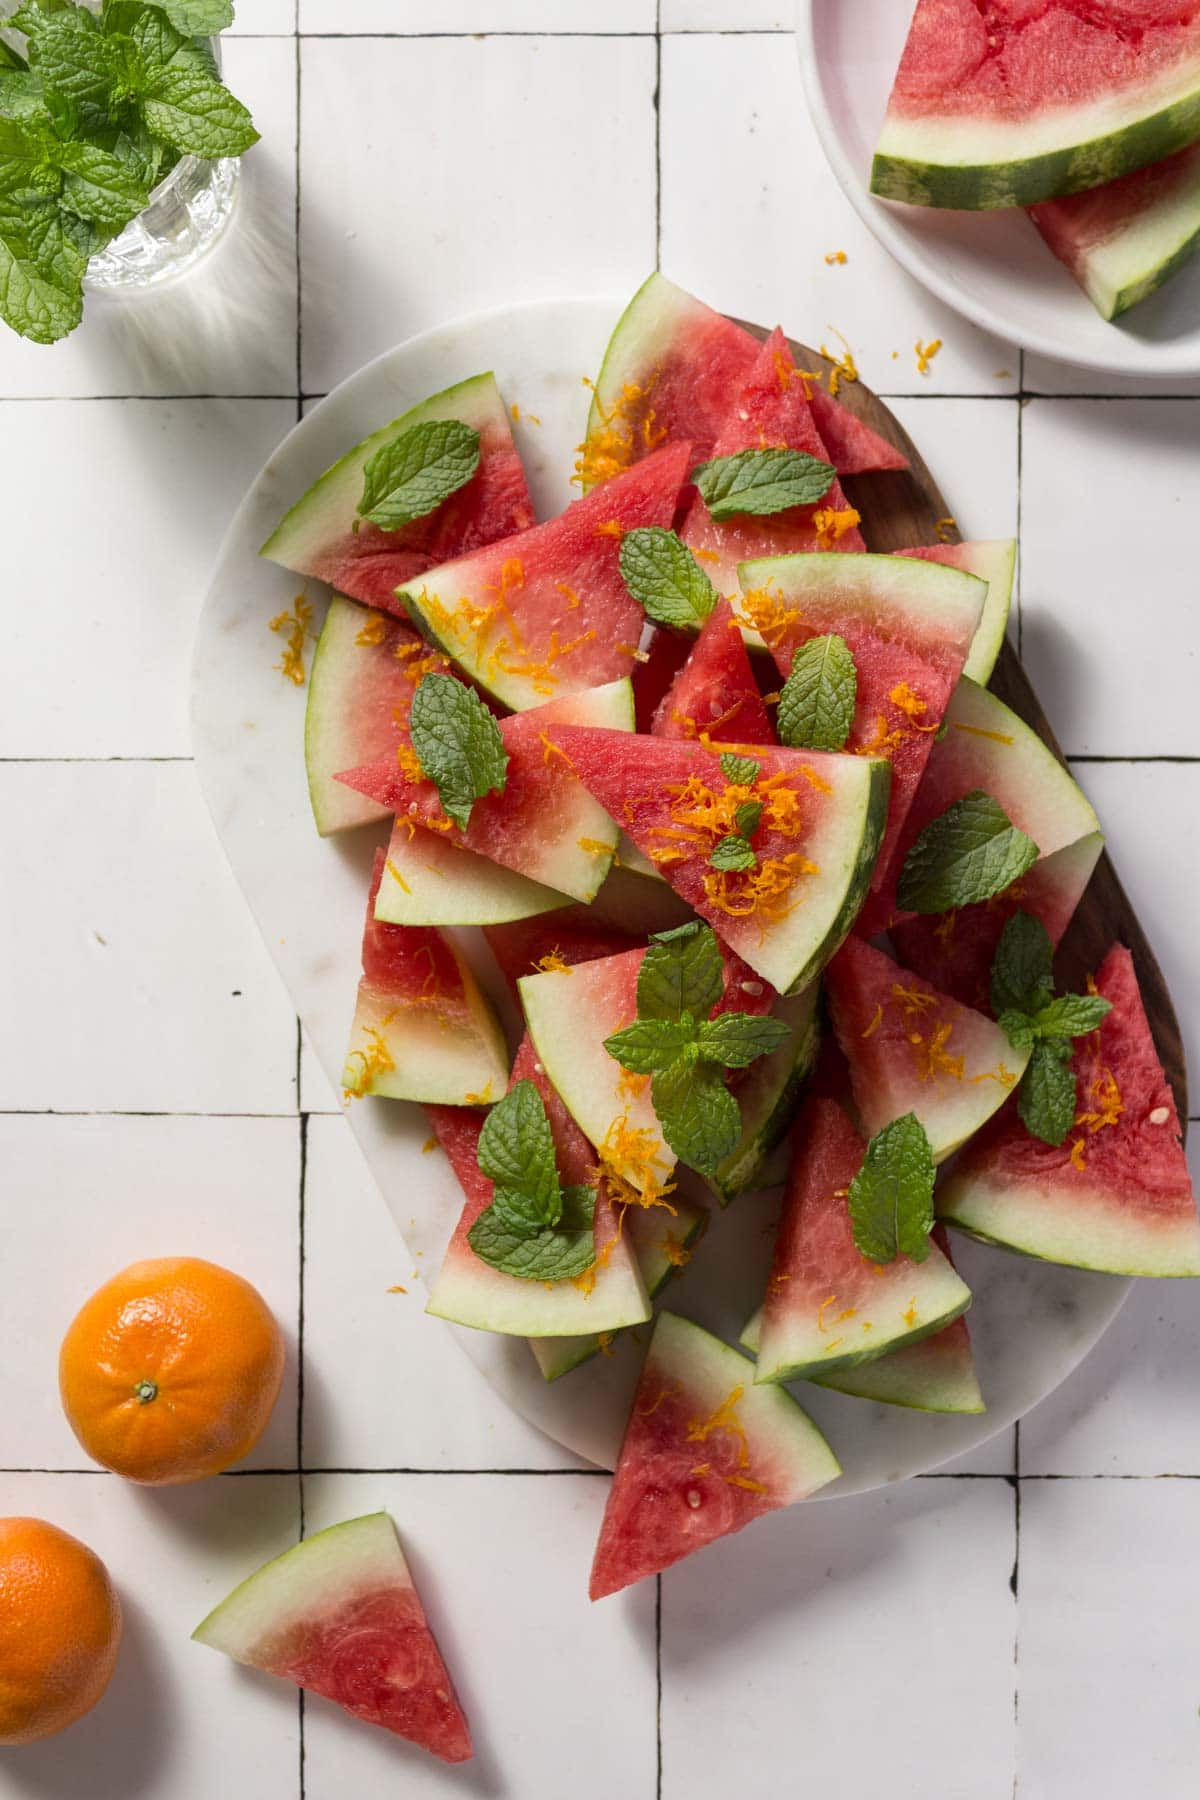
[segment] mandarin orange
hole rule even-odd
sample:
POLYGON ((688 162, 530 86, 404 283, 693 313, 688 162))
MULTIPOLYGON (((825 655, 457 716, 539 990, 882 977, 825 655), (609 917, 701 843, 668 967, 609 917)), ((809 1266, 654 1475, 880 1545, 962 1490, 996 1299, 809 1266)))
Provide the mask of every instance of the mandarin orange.
POLYGON ((157 1485, 191 1481, 217 1473, 244 1457, 262 1436, 279 1392, 285 1358, 280 1328, 258 1291, 238 1275, 200 1258, 167 1258, 130 1265, 91 1296, 69 1327, 60 1351, 60 1393, 68 1421, 86 1452, 105 1467, 134 1481, 157 1485))
POLYGON ((24 1744, 51 1735, 86 1714, 102 1696, 113 1672, 121 1635, 121 1605, 103 1563, 85 1544, 46 1521, 24 1517, 0 1518, 0 1745, 24 1744))

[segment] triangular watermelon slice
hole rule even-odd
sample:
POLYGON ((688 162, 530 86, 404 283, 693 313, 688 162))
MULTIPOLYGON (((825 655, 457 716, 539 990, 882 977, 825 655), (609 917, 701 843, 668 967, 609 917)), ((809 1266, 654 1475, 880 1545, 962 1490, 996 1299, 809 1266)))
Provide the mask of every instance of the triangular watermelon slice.
MULTIPOLYGON (((737 595, 737 564, 750 560, 823 550, 860 553, 867 547, 857 527, 858 518, 836 479, 819 503, 761 516, 746 514, 724 522, 713 520, 698 493, 690 506, 680 530, 680 537, 698 559, 720 593, 737 595)), ((828 461, 828 454, 813 418, 803 378, 798 374, 786 337, 777 327, 763 344, 719 432, 711 455, 718 458, 749 449, 788 448, 828 461)))
POLYGON ((509 418, 493 375, 487 372, 434 395, 363 441, 331 468, 294 505, 262 548, 261 555, 303 575, 315 577, 370 605, 397 613, 394 588, 427 569, 533 526, 534 514, 521 461, 512 439, 509 418), (395 531, 386 531, 359 516, 365 463, 384 446, 415 426, 438 420, 458 420, 481 433, 481 461, 473 478, 429 515, 395 531))
POLYGON ((499 730, 508 759, 503 792, 491 792, 475 802, 465 831, 444 813, 435 784, 422 775, 406 735, 399 762, 395 756, 339 774, 339 780, 397 814, 398 828, 413 831, 419 827, 581 902, 591 900, 609 872, 619 833, 617 827, 577 779, 567 759, 555 751, 549 729, 566 722, 633 731, 633 696, 628 679, 562 698, 500 721, 499 730))
POLYGON ((722 598, 704 625, 688 658, 656 710, 651 728, 654 735, 670 739, 693 739, 705 735, 714 741, 773 745, 776 740, 738 625, 728 601, 722 598))
POLYGON ((920 1264, 903 1255, 882 1266, 871 1263, 855 1246, 847 1193, 865 1155, 866 1143, 836 1102, 812 1098, 805 1103, 793 1135, 793 1161, 764 1304, 756 1381, 767 1384, 852 1368, 939 1331, 969 1306, 971 1294, 935 1244, 920 1264))
POLYGON ((360 980, 343 1081, 348 1095, 375 1094, 397 1099, 463 1105, 471 1095, 500 1091, 508 1077, 509 1057, 501 1025, 467 965, 452 944, 437 929, 399 926, 379 921, 373 911, 384 870, 385 851, 376 851, 362 945, 363 976, 360 980))
MULTIPOLYGON (((752 334, 656 273, 638 290, 617 323, 595 383, 586 436, 576 468, 585 485, 610 478, 665 443, 686 439, 692 446, 693 465, 707 459, 749 373, 760 354, 761 344, 752 334)), ((908 466, 902 456, 836 400, 813 386, 812 395, 821 437, 841 475, 908 466)))
POLYGON ((1013 539, 972 541, 907 548, 892 552, 897 556, 940 563, 975 576, 988 584, 988 590, 981 619, 963 668, 964 674, 981 685, 986 685, 993 671, 1003 643, 1011 606, 1015 576, 1017 544, 1013 539))
MULTIPOLYGON (((596 1265, 582 1277, 548 1283, 504 1274, 475 1255, 467 1236, 479 1215, 491 1204, 493 1184, 478 1168, 477 1151, 484 1115, 477 1109, 430 1107, 427 1115, 467 1198, 425 1310, 431 1314, 477 1329, 526 1337, 572 1335, 616 1330, 646 1320, 651 1313, 642 1280, 605 1182, 599 1183, 595 1209, 596 1265)), ((542 1096, 555 1143, 560 1176, 564 1185, 596 1186, 595 1155, 547 1078, 530 1038, 526 1035, 514 1060, 511 1085, 529 1078, 542 1096)))
POLYGON ((517 983, 524 976, 590 962, 642 947, 634 936, 597 923, 586 906, 577 905, 535 918, 486 928, 484 934, 515 999, 519 999, 517 983))
POLYGON ((595 1601, 675 1564, 693 1552, 752 1523, 757 1518, 807 1497, 841 1473, 831 1449, 810 1419, 782 1389, 753 1387, 746 1359, 695 1324, 666 1311, 659 1316, 642 1371, 601 1526, 588 1590, 595 1601))
MULTIPOLYGON (((740 614, 760 629, 783 675, 788 675, 796 651, 813 637, 834 633, 846 640, 857 670, 857 704, 847 747, 858 754, 885 757, 891 765, 892 777, 888 822, 872 886, 879 890, 981 617, 988 589, 976 578, 936 564, 884 556, 840 557, 826 552, 743 564, 740 614)), ((888 922, 872 913, 858 928, 870 935, 888 922)))
POLYGON ((1057 1149, 1028 1134, 1012 1102, 954 1163, 936 1199, 939 1215, 983 1240, 1048 1261, 1118 1274, 1173 1277, 1200 1276, 1200 1226, 1172 1091, 1162 1069, 1142 1003, 1131 953, 1120 944, 1111 950, 1096 978, 1096 990, 1113 1004, 1098 1032, 1074 1042, 1078 1113, 1075 1127, 1057 1149))
POLYGON ((678 442, 568 506, 557 518, 437 568, 427 579, 412 580, 397 589, 397 598, 430 637, 484 689, 515 711, 630 675, 634 664, 645 615, 624 584, 618 563, 623 534, 636 527, 670 526, 691 461, 690 446, 678 442))
POLYGON ((762 977, 783 993, 809 984, 849 931, 864 897, 881 840, 887 802, 889 765, 881 759, 747 746, 761 768, 754 784, 730 784, 721 769, 718 747, 567 726, 551 727, 551 737, 564 749, 585 786, 662 871, 676 892, 762 977), (709 858, 717 843, 736 829, 736 810, 747 801, 760 801, 764 810, 750 841, 758 859, 754 867, 740 872, 714 869, 709 858))
POLYGON ((1025 1072, 1030 1051, 1016 1051, 1000 1027, 982 1014, 937 991, 932 984, 853 935, 826 969, 825 988, 833 1028, 850 1070, 856 1107, 868 1138, 911 1111, 927 1132, 935 1162, 941 1162, 968 1140, 1002 1106, 1025 1072))
POLYGON ((406 824, 396 823, 387 847, 385 869, 376 906, 377 918, 400 925, 481 926, 522 919, 556 910, 568 903, 565 895, 505 868, 498 863, 448 842, 445 835, 418 829, 410 833, 406 824))
POLYGON ((275 1558, 238 1586, 192 1633, 194 1640, 329 1699, 360 1720, 377 1725, 454 1764, 472 1757, 470 1729, 427 1621, 391 1518, 381 1511, 330 1527, 275 1558))

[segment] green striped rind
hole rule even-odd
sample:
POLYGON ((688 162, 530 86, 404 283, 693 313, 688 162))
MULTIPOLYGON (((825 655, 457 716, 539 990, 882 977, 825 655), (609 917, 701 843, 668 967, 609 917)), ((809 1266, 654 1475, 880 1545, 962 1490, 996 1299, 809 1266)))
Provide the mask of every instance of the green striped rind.
POLYGON ((467 1018, 446 1020, 435 1007, 406 1006, 365 978, 360 981, 343 1080, 349 1092, 431 1104, 464 1105, 483 1092, 499 1096, 507 1085, 509 1069, 507 1045, 499 1020, 461 957, 450 945, 462 979, 467 1018), (376 1039, 367 1033, 378 1033, 393 1067, 372 1074, 361 1087, 362 1072, 355 1051, 369 1052, 376 1039))
POLYGON ((460 926, 497 924, 538 915, 570 904, 568 897, 449 842, 438 834, 418 829, 414 834, 397 822, 388 845, 387 861, 376 902, 375 917, 383 922, 408 925, 460 926))
POLYGON ((1070 244, 1072 224, 1070 208, 1057 217, 1054 206, 1047 207, 1045 222, 1036 208, 1031 216, 1053 250, 1060 256, 1103 318, 1116 318, 1155 292, 1200 250, 1200 155, 1194 156, 1179 181, 1114 230, 1112 236, 1085 249, 1070 244))
POLYGON ((986 688, 964 677, 957 685, 945 715, 945 735, 934 744, 929 765, 935 777, 942 762, 952 763, 959 797, 977 787, 992 795, 1037 843, 1043 857, 1100 831, 1098 817, 1068 770, 1030 726, 986 688))
POLYGON ((783 1138, 792 1122, 803 1086, 815 1062, 820 1042, 820 1028, 817 1013, 819 986, 815 982, 799 994, 783 998, 773 1009, 773 1016, 790 1027, 791 1036, 775 1051, 752 1066, 737 1093, 743 1128, 741 1140, 733 1153, 720 1165, 710 1183, 723 1207, 740 1194, 760 1186, 772 1152, 783 1138))
POLYGON ((222 1652, 243 1663, 270 1669, 269 1655, 271 1644, 304 1618, 319 1618, 327 1608, 343 1608, 358 1590, 388 1586, 412 1588, 413 1583, 393 1522, 385 1511, 340 1523, 308 1538, 269 1562, 235 1588, 193 1631, 192 1639, 222 1652))
POLYGON ((1012 599, 1015 577, 1017 544, 1015 539, 981 540, 895 551, 897 557, 936 562, 972 575, 987 583, 987 593, 982 614, 961 673, 981 685, 986 685, 995 667, 1004 640, 1012 599))
MULTIPOLYGON (((778 927, 779 945, 771 955, 771 968, 762 967, 742 946, 741 955, 780 990, 797 994, 814 981, 846 938, 865 902, 887 823, 891 781, 891 764, 885 758, 853 758, 867 773, 866 792, 861 798, 860 811, 851 819, 836 822, 847 827, 848 868, 840 908, 797 972, 789 973, 799 956, 791 944, 791 934, 778 927), (850 850, 850 841, 857 830, 857 844, 850 850)), ((828 867, 829 856, 817 839, 811 847, 823 871, 828 867)), ((802 915, 803 904, 795 910, 802 915)))
POLYGON ((1115 319, 1148 298, 1200 252, 1200 221, 1185 239, 1174 241, 1174 247, 1164 249, 1162 260, 1149 266, 1135 266, 1132 257, 1125 255, 1118 259, 1099 258, 1088 270, 1084 285, 1089 297, 1107 320, 1115 319))
POLYGON ((987 585, 969 571, 935 561, 868 553, 811 552, 742 562, 738 567, 738 581, 744 594, 761 589, 796 604, 813 630, 834 630, 827 613, 858 613, 866 624, 902 633, 905 646, 923 655, 923 643, 969 645, 982 619, 987 598, 987 585))
MULTIPOLYGON (((593 390, 585 438, 589 438, 603 429, 605 414, 610 413, 620 397, 624 382, 637 382, 662 354, 664 346, 677 340, 691 318, 706 322, 712 316, 709 308, 656 272, 641 285, 620 317, 609 340, 593 390)), ((583 483, 584 493, 595 483, 583 483)))
POLYGON ((1044 145, 1021 154, 1005 154, 1005 140, 1018 152, 1031 135, 1027 124, 989 130, 972 117, 951 121, 888 117, 873 160, 870 187, 880 197, 928 207, 980 210, 1029 205, 1101 185, 1174 153, 1200 138, 1200 65, 1199 61, 1172 85, 1175 95, 1164 103, 1162 94, 1131 100, 1126 118, 1106 130, 1103 109, 1090 101, 1080 108, 1056 108, 1052 120, 1034 121, 1034 134, 1044 137, 1044 145))
MULTIPOLYGON (((969 1342, 964 1339, 962 1350, 950 1360, 935 1334, 851 1368, 808 1376, 813 1384, 854 1396, 925 1412, 977 1414, 987 1410, 979 1386, 969 1342)), ((761 1341, 762 1308, 750 1318, 739 1339, 744 1348, 757 1357, 761 1341)))
POLYGON ((1001 1176, 963 1166, 953 1169, 935 1198, 939 1217, 981 1241, 1040 1260, 1111 1274, 1171 1278, 1200 1277, 1200 1221, 1194 1213, 1159 1222, 1105 1190, 1087 1186, 1085 1174, 1039 1180, 1027 1176, 1008 1183, 1001 1176))

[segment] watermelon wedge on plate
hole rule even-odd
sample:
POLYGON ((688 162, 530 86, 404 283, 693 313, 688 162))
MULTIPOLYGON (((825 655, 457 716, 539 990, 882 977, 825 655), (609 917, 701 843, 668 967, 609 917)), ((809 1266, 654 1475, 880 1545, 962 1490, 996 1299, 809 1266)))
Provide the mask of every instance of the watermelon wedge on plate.
POLYGON ((722 598, 706 620, 688 658, 653 715, 652 735, 670 739, 695 739, 703 735, 716 742, 738 742, 749 745, 777 742, 736 620, 728 601, 722 598))
POLYGON ((1050 1145, 1028 1134, 1012 1102, 968 1147, 952 1167, 937 1195, 938 1215, 982 1240, 1043 1260, 1117 1274, 1168 1277, 1200 1277, 1200 1226, 1172 1091, 1163 1073, 1143 1007, 1131 953, 1117 944, 1096 975, 1096 989, 1113 1007, 1097 1032, 1075 1042, 1077 1121, 1060 1147, 1050 1145))
MULTIPOLYGON (((614 328, 596 383, 577 472, 585 486, 611 478, 663 444, 680 440, 691 442, 693 466, 709 458, 742 386, 760 355, 762 345, 752 334, 656 273, 637 292, 614 328)), ((905 458, 838 401, 817 388, 814 379, 812 403, 820 436, 840 474, 907 467, 905 458)))
POLYGON ((387 846, 385 868, 376 905, 376 917, 383 921, 403 925, 464 926, 497 924, 554 911, 568 904, 567 896, 448 841, 444 835, 420 830, 411 833, 404 823, 396 823, 387 846))
POLYGON ((261 555, 302 575, 314 577, 370 605, 398 613, 393 594, 396 586, 431 567, 532 526, 534 514, 520 458, 512 438, 509 418, 492 373, 468 379, 428 399, 360 443, 327 471, 290 510, 262 548, 261 555), (419 424, 456 419, 481 433, 480 464, 473 478, 428 515, 394 531, 382 529, 359 515, 366 463, 385 446, 419 424))
MULTIPOLYGON (((485 1114, 476 1108, 429 1107, 429 1120, 466 1196, 466 1203, 429 1296, 426 1312, 458 1324, 508 1335, 539 1337, 613 1331, 645 1321, 651 1313, 638 1267, 621 1227, 620 1216, 603 1181, 597 1191, 594 1226, 596 1263, 586 1276, 551 1282, 516 1277, 496 1269, 475 1254, 468 1240, 469 1230, 491 1202, 494 1186, 478 1167, 477 1150, 485 1114)), ((560 1177, 564 1185, 595 1186, 595 1156, 547 1079, 528 1036, 522 1042, 513 1065, 512 1084, 531 1079, 542 1098, 555 1142, 560 1177)))
POLYGON ((873 161, 871 191, 886 198, 927 206, 972 209, 1024 206, 1102 184, 1173 153, 1200 137, 1200 2, 1193 0, 983 0, 918 0, 873 161))
POLYGON ((403 764, 393 757, 339 774, 341 782, 385 806, 398 817, 396 832, 435 834, 571 898, 586 902, 593 898, 610 870, 619 829, 579 782, 566 758, 555 751, 549 732, 553 725, 569 722, 632 732, 633 702, 629 680, 625 679, 556 700, 499 722, 499 731, 508 759, 503 792, 491 792, 474 802, 465 830, 444 813, 435 784, 424 777, 409 744, 403 764))
POLYGON ((473 1754, 468 1723, 428 1623, 391 1517, 383 1511, 339 1524, 303 1540, 240 1584, 193 1632, 192 1639, 338 1703, 350 1715, 413 1742, 448 1763, 467 1761, 473 1754))
POLYGON ((1171 156, 1097 188, 1042 203, 1030 209, 1030 217, 1050 249, 1069 270, 1103 318, 1115 319, 1156 291, 1195 254, 1200 245, 1200 145, 1194 144, 1171 156))
POLYGON ((625 586, 618 563, 623 534, 636 527, 671 525, 692 458, 688 443, 672 444, 573 503, 554 519, 441 566, 424 579, 412 579, 396 589, 396 598, 422 628, 483 689, 515 712, 631 675, 645 616, 625 586))
POLYGON ((659 1315, 640 1378, 604 1514, 591 1572, 589 1595, 595 1601, 669 1567, 686 1556, 774 1511, 808 1497, 842 1472, 832 1451, 813 1423, 784 1389, 753 1387, 751 1366, 735 1351, 692 1322, 665 1311, 659 1315))
POLYGON ((481 1092, 499 1092, 508 1078, 509 1057, 502 1027, 466 963, 451 943, 433 928, 399 926, 379 921, 373 912, 386 861, 383 849, 376 852, 362 944, 362 968, 343 1081, 348 1095, 371 1095, 460 1106, 481 1092))
POLYGON ((818 1009, 820 986, 816 981, 800 993, 777 999, 771 1013, 790 1028, 790 1037, 731 1082, 742 1116, 742 1136, 736 1148, 718 1167, 710 1183, 723 1207, 739 1195, 765 1185, 774 1153, 791 1127, 806 1080, 815 1065, 820 1045, 818 1009))
POLYGON ((940 563, 972 575, 987 583, 987 594, 981 619, 963 667, 963 673, 981 685, 986 685, 994 669, 1004 640, 1012 599, 1016 567, 1017 541, 1009 539, 973 541, 908 548, 892 552, 897 556, 940 563))
POLYGON ((890 956, 852 935, 826 969, 825 990, 833 1029, 849 1068, 856 1107, 868 1139, 893 1120, 913 1112, 927 1132, 935 1163, 943 1162, 994 1115, 1017 1086, 1029 1061, 1029 1050, 1017 1052, 999 1026, 984 1015, 937 991, 927 980, 897 964, 890 956))

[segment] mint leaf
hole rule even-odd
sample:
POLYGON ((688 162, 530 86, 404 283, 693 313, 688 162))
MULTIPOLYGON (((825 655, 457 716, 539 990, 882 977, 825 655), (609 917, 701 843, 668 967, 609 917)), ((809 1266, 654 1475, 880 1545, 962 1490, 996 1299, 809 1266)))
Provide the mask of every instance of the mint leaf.
POLYGON ((997 1022, 1016 1051, 1023 1053, 1030 1050, 1037 1039, 1038 1033, 1031 1018, 1023 1012, 1013 1009, 1000 1012, 997 1022))
POLYGON ((61 339, 78 324, 82 314, 82 294, 81 275, 72 282, 62 269, 49 262, 28 237, 0 229, 0 315, 11 328, 32 341, 47 344, 61 339))
POLYGON ((745 838, 750 838, 759 826, 764 808, 763 803, 759 801, 745 801, 735 809, 735 821, 738 833, 745 838))
POLYGON ((1040 851, 1031 838, 1014 826, 998 802, 981 790, 975 790, 954 803, 928 825, 914 843, 904 863, 896 893, 901 909, 923 914, 940 913, 991 898, 1011 885, 1037 861, 1040 851))
POLYGON ((511 1204, 522 1202, 528 1211, 531 1229, 557 1224, 561 1209, 560 1186, 553 1135, 541 1096, 531 1079, 519 1080, 487 1115, 477 1145, 477 1161, 481 1172, 496 1184, 497 1191, 506 1190, 511 1204))
POLYGON ((128 73, 143 119, 154 134, 181 151, 205 158, 239 155, 259 139, 247 110, 223 85, 189 38, 176 31, 164 14, 149 6, 129 32, 136 56, 128 73))
POLYGON ((697 1040, 701 1058, 717 1063, 727 1069, 745 1068, 761 1057, 773 1053, 791 1035, 790 1028, 780 1020, 767 1016, 728 1012, 700 1023, 697 1040))
POLYGON ((582 1274, 595 1263, 594 1224, 595 1190, 588 1187, 569 1187, 563 1190, 561 1219, 558 1227, 541 1229, 531 1234, 523 1233, 511 1214, 494 1202, 477 1219, 467 1235, 473 1252, 499 1271, 519 1278, 544 1282, 571 1279, 582 1274))
POLYGON ((761 762, 751 757, 742 756, 734 753, 722 753, 719 758, 720 767, 725 778, 730 785, 752 787, 761 772, 761 762))
POLYGON ((928 1238, 933 1226, 934 1163, 927 1134, 914 1113, 910 1112, 886 1125, 870 1142, 862 1165, 849 1187, 849 1209, 855 1243, 863 1256, 875 1263, 886 1263, 903 1254, 920 1263, 928 1257, 928 1238))
POLYGON ((716 605, 719 596, 704 570, 674 531, 658 527, 638 527, 627 532, 621 542, 618 557, 620 572, 627 589, 651 620, 664 626, 688 629, 701 625, 716 605))
POLYGON ((1051 1001, 1035 1014, 1033 1024, 1039 1037, 1070 1039, 1086 1035, 1097 1030, 1112 1009, 1112 1003, 1101 996, 1092 994, 1076 995, 1068 994, 1051 1001))
POLYGON ((679 1021, 688 1013, 695 1019, 705 1019, 724 992, 724 969, 715 933, 709 927, 695 920, 675 929, 652 937, 640 968, 637 985, 637 1004, 639 1019, 679 1021))
POLYGON ((1006 921, 992 963, 990 990, 992 1010, 998 1018, 1011 1011, 1031 1016, 1048 1004, 1053 994, 1053 947, 1042 920, 1027 912, 1019 911, 1006 921))
POLYGON ((1055 1147, 1060 1147, 1074 1123, 1077 1104, 1077 1081, 1069 1060, 1071 1054, 1069 1044, 1064 1039, 1041 1039, 1035 1043, 1018 1095, 1018 1112, 1028 1131, 1034 1136, 1055 1147))
POLYGON ((395 530, 431 513, 472 478, 480 465, 481 433, 462 422, 453 419, 422 422, 379 448, 364 465, 364 489, 357 511, 383 529, 395 530))
POLYGON ((187 36, 203 36, 216 35, 234 23, 234 0, 157 0, 175 29, 187 36))
POLYGON ((810 639, 796 651, 788 677, 781 692, 777 713, 777 728, 781 741, 789 747, 825 751, 841 751, 853 725, 857 696, 857 672, 854 658, 843 638, 835 633, 810 639))
POLYGON ((651 1097, 666 1141, 680 1161, 703 1174, 714 1175, 721 1162, 736 1148, 741 1136, 741 1119, 738 1106, 717 1066, 682 1058, 667 1069, 656 1072, 652 1079, 651 1097))
POLYGON ((42 18, 31 30, 29 50, 31 64, 46 86, 55 89, 60 95, 77 103, 89 101, 105 106, 120 74, 120 61, 113 41, 102 35, 92 15, 75 8, 42 18))
POLYGON ((144 208, 149 199, 149 190, 137 173, 121 158, 89 143, 69 142, 57 145, 53 153, 57 166, 64 171, 62 202, 69 210, 114 232, 119 231, 144 208))
POLYGON ((421 680, 414 695, 409 723, 412 746, 425 775, 436 784, 443 810, 464 831, 468 826, 474 802, 491 791, 504 792, 508 760, 497 722, 474 691, 447 674, 429 673, 421 680))
MULTIPOLYGON (((14 10, 5 21, 7 25, 20 30, 29 36, 34 36, 51 16, 73 10, 73 0, 23 0, 23 4, 14 10)), ((89 28, 94 25, 94 20, 90 19, 86 22, 89 28)))
POLYGON ((743 836, 731 835, 718 841, 709 857, 710 866, 719 872, 742 872, 757 866, 757 855, 743 836))
POLYGON ((696 1023, 691 1014, 686 1013, 677 1021, 654 1018, 641 1019, 604 1039, 604 1048, 625 1070, 640 1074, 651 1073, 668 1066, 678 1058, 695 1039, 696 1023))
POLYGON ((743 514, 768 515, 802 505, 813 505, 827 493, 837 475, 834 467, 804 452, 783 448, 747 449, 733 455, 711 459, 693 470, 690 478, 699 491, 712 518, 719 522, 743 514))

